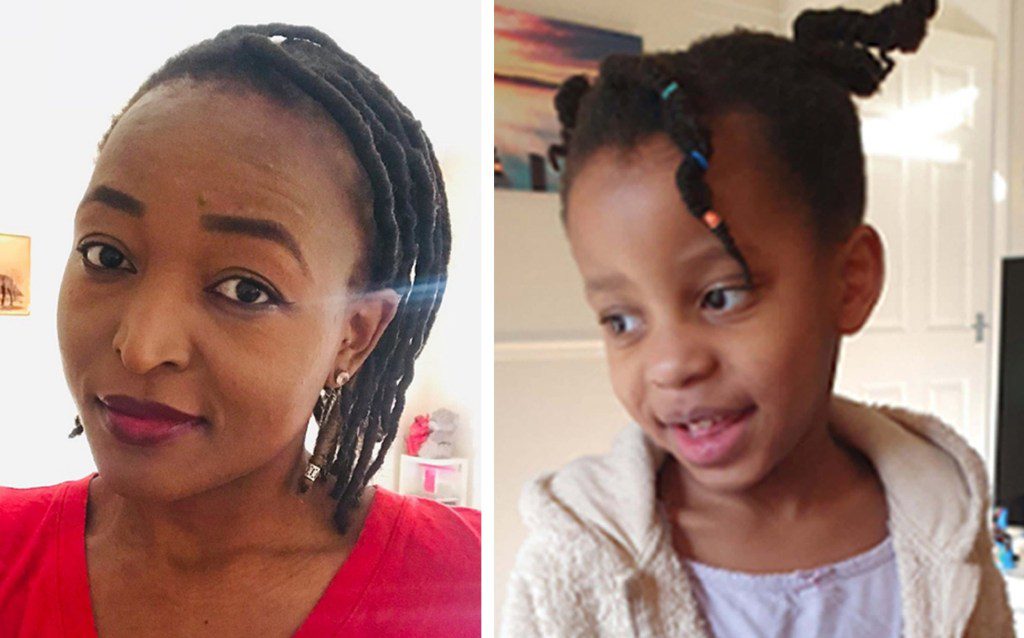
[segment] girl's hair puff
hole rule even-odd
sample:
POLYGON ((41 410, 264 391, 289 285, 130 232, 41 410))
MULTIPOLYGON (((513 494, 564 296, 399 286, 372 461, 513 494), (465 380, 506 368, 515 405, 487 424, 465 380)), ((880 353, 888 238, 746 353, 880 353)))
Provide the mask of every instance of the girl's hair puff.
POLYGON ((873 13, 843 9, 803 11, 794 22, 794 39, 741 29, 700 39, 687 50, 639 55, 612 55, 605 59, 593 84, 582 74, 565 80, 556 94, 555 103, 561 128, 561 143, 551 147, 549 155, 553 164, 564 158, 561 192, 564 218, 568 194, 574 179, 592 153, 606 147, 630 150, 653 134, 666 133, 684 155, 675 180, 690 213, 706 222, 750 278, 747 265, 734 244, 726 223, 706 214, 712 210, 712 195, 704 179, 707 162, 713 162, 714 148, 706 123, 717 115, 735 111, 751 113, 757 118, 766 142, 775 150, 789 187, 810 205, 812 227, 821 242, 842 241, 863 219, 865 204, 865 171, 859 119, 851 95, 872 96, 893 68, 890 51, 916 52, 925 34, 928 20, 937 12, 937 0, 902 0, 873 13))

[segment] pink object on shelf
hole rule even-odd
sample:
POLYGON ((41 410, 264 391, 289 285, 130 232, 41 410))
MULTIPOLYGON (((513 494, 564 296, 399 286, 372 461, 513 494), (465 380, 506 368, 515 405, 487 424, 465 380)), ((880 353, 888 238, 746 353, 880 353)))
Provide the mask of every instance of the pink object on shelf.
POLYGON ((408 455, 417 456, 421 447, 428 437, 430 433, 430 415, 420 415, 415 417, 414 421, 410 428, 409 432, 405 439, 406 443, 406 451, 408 455))
POLYGON ((424 471, 424 481, 423 486, 425 491, 430 494, 436 494, 436 481, 438 473, 454 473, 458 469, 449 465, 438 465, 427 463, 420 463, 424 471))

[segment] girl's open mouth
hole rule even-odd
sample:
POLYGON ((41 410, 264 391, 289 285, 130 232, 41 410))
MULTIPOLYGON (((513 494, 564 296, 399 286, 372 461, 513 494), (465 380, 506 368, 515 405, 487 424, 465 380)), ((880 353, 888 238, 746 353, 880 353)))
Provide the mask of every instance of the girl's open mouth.
POLYGON ((723 464, 731 460, 741 441, 751 416, 756 410, 755 406, 750 407, 726 417, 701 419, 685 423, 673 423, 666 425, 671 431, 677 450, 682 458, 695 465, 707 467, 723 464))

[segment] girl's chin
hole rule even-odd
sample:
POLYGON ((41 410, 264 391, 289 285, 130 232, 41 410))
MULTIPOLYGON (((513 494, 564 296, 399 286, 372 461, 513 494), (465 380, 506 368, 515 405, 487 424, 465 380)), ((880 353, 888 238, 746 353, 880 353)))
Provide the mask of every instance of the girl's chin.
POLYGON ((681 467, 688 479, 700 485, 703 489, 719 494, 740 494, 749 490, 756 486, 761 478, 762 474, 740 462, 728 467, 712 468, 696 467, 689 465, 674 454, 674 458, 681 467))

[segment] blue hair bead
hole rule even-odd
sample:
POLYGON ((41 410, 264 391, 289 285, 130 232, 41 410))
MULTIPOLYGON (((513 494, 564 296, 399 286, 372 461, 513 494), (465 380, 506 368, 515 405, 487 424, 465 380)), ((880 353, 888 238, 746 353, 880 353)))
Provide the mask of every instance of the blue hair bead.
POLYGON ((703 170, 707 170, 708 166, 708 162, 706 158, 700 152, 696 150, 690 151, 690 155, 698 164, 703 170))
POLYGON ((665 87, 661 93, 661 99, 666 100, 670 97, 672 93, 676 91, 679 87, 678 82, 672 81, 669 85, 665 87))

